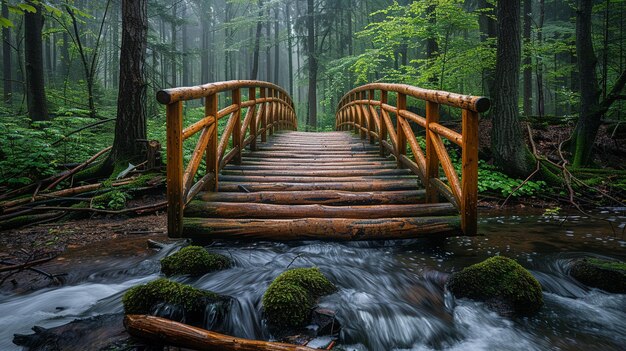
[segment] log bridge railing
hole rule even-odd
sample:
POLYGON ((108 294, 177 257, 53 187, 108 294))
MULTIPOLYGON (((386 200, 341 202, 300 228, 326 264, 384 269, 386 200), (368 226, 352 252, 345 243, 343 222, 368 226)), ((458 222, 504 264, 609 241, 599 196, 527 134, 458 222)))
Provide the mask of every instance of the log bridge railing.
POLYGON ((430 203, 437 202, 440 193, 461 212, 461 228, 466 235, 475 235, 477 228, 478 137, 478 114, 487 111, 491 105, 489 99, 483 97, 463 95, 441 91, 429 90, 402 84, 371 83, 354 89, 345 95, 339 103, 336 115, 336 130, 354 129, 364 139, 368 138, 371 144, 379 143, 381 156, 386 156, 386 152, 393 154, 398 162, 398 167, 406 167, 418 176, 426 188, 426 201, 430 203), (460 134, 439 123, 440 105, 447 105, 462 109, 462 130, 460 134), (460 179, 452 163, 442 137, 462 148, 462 163, 460 179), (407 109, 407 95, 425 102, 425 118, 407 109), (425 130, 426 138, 425 151, 420 148, 411 125, 417 125, 425 130), (395 106, 389 104, 389 92, 397 94, 395 106), (447 185, 439 177, 440 164, 447 180, 447 185), (407 156, 407 142, 414 157, 414 161, 407 156))
POLYGON ((202 190, 218 191, 219 171, 229 162, 241 163, 242 150, 249 145, 251 150, 255 150, 257 138, 261 136, 261 141, 265 142, 268 134, 272 135, 276 130, 286 129, 297 130, 297 120, 292 100, 286 91, 271 83, 259 81, 240 80, 214 83, 199 86, 168 89, 158 92, 156 100, 167 106, 167 188, 168 210, 168 233, 170 237, 178 237, 182 236, 183 211, 187 203, 202 190), (183 129, 183 101, 205 99, 205 117, 183 129), (183 142, 198 133, 200 134, 190 161, 183 167, 183 142), (204 156, 206 163, 205 173, 199 180, 195 180, 204 156), (220 135, 218 135, 218 121, 228 115, 228 121, 220 135), (230 93, 230 103, 219 110, 219 97, 225 98, 230 93), (247 93, 246 100, 242 99, 242 90, 247 93), (233 148, 226 153, 231 139, 233 148))

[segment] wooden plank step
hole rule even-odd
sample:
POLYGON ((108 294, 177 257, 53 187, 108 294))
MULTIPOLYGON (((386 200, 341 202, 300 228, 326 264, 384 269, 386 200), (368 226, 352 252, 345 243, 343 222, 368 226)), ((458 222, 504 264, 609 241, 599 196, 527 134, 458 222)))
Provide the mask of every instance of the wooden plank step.
POLYGON ((268 191, 248 193, 236 192, 204 192, 199 194, 196 199, 209 202, 248 202, 274 204, 293 205, 318 204, 342 206, 340 205, 365 205, 388 204, 410 204, 423 203, 425 198, 425 190, 387 191, 363 192, 354 192, 330 190, 314 191, 282 191, 276 192, 268 191))
POLYGON ((300 165, 323 166, 356 165, 366 166, 371 165, 382 165, 395 167, 396 162, 388 159, 383 159, 371 161, 363 160, 337 159, 337 161, 328 161, 325 159, 306 159, 308 160, 300 159, 275 159, 269 160, 250 158, 244 158, 242 164, 243 165, 300 165))
POLYGON ((364 160, 372 160, 381 159, 381 157, 372 153, 351 153, 347 152, 335 153, 330 152, 330 153, 323 152, 315 153, 303 153, 293 151, 289 152, 258 151, 256 152, 248 152, 243 154, 244 157, 249 158, 265 158, 269 159, 280 158, 292 158, 305 159, 309 158, 320 159, 333 159, 337 158, 341 159, 364 160))
POLYGON ((388 176, 384 175, 376 176, 346 177, 302 176, 248 176, 226 175, 219 176, 220 181, 227 182, 237 182, 242 184, 275 182, 278 183, 316 183, 339 182, 367 182, 383 180, 411 180, 418 181, 417 177, 411 174, 412 175, 398 176, 388 176))
POLYGON ((335 182, 313 183, 261 183, 243 184, 240 182, 227 182, 223 181, 219 183, 219 191, 230 192, 247 192, 270 191, 307 191, 328 190, 351 191, 388 191, 411 190, 415 190, 420 188, 418 181, 414 179, 396 179, 392 180, 374 180, 366 182, 335 182))
POLYGON ((227 175, 238 176, 271 176, 275 177, 280 176, 288 176, 293 177, 297 176, 306 177, 350 177, 367 176, 371 177, 382 176, 405 176, 414 174, 410 170, 404 169, 391 169, 387 168, 377 169, 358 169, 340 170, 332 169, 322 170, 307 168, 309 169, 291 169, 285 170, 284 168, 280 170, 275 169, 267 170, 233 170, 227 169, 220 172, 223 176, 227 175))
POLYGON ((283 165, 277 165, 269 163, 270 164, 246 164, 238 165, 230 164, 225 167, 222 172, 233 172, 266 171, 281 171, 286 169, 298 171, 309 170, 321 171, 324 170, 334 171, 351 170, 376 170, 395 169, 395 162, 393 165, 375 164, 350 164, 346 165, 340 164, 330 164, 332 165, 323 164, 311 165, 298 163, 290 165, 288 168, 283 165))
POLYGON ((339 241, 360 240, 381 240, 404 239, 433 235, 460 235, 460 216, 440 216, 438 217, 416 217, 394 218, 364 219, 334 218, 267 219, 238 219, 198 218, 188 217, 183 219, 183 236, 190 238, 244 240, 272 240, 281 241, 304 240, 335 240, 339 241))
POLYGON ((261 157, 250 157, 251 154, 245 154, 242 159, 242 164, 252 164, 256 162, 265 163, 323 163, 327 164, 332 163, 347 163, 351 162, 366 163, 387 162, 391 159, 371 156, 365 157, 337 157, 315 156, 317 157, 306 156, 294 158, 276 157, 269 157, 265 158, 261 157))
POLYGON ((187 205, 184 214, 187 217, 240 218, 279 219, 316 218, 359 218, 363 219, 374 218, 399 217, 443 216, 455 214, 456 210, 452 204, 448 203, 420 204, 410 204, 398 205, 394 204, 382 205, 347 206, 333 206, 316 204, 306 205, 286 205, 251 203, 215 202, 193 201, 187 205))

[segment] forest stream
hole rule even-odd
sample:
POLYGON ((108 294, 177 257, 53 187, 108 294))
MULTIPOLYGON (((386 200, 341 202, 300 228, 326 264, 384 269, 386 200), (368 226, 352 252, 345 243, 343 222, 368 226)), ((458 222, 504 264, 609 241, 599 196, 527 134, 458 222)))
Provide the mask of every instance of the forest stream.
MULTIPOLYGON (((312 241, 285 243, 264 242, 246 243, 217 242, 207 249, 228 256, 236 263, 232 268, 195 278, 176 278, 197 287, 233 297, 234 302, 225 322, 229 334, 246 338, 267 340, 272 338, 262 319, 261 297, 271 281, 288 267, 317 267, 340 288, 337 293, 321 298, 319 305, 335 311, 342 326, 339 345, 348 350, 620 350, 626 343, 626 296, 586 288, 567 274, 571 260, 582 257, 596 257, 626 260, 626 208, 613 208, 594 212, 607 220, 587 218, 578 214, 556 215, 482 214, 479 227, 484 236, 451 238, 438 242, 423 239, 402 241, 337 243, 312 241), (503 255, 513 258, 530 270, 543 286, 545 305, 535 317, 508 319, 490 311, 484 304, 463 299, 454 299, 441 285, 446 274, 495 255, 503 255)), ((63 285, 26 293, 0 296, 0 350, 20 350, 12 342, 14 334, 30 334, 32 326, 55 327, 79 318, 122 312, 121 295, 130 287, 159 277, 159 260, 180 247, 181 243, 173 244, 158 252, 145 250, 145 238, 139 237, 109 242, 101 242, 73 253, 66 252, 67 260, 74 263, 63 285)))

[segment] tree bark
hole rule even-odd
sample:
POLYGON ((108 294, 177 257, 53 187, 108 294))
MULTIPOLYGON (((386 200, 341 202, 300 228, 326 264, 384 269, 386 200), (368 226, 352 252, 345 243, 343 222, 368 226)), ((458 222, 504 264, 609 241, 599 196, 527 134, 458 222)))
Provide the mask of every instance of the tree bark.
MULTIPOLYGON (((3 71, 4 103, 10 106, 12 103, 12 65, 11 48, 11 44, 10 27, 3 27, 2 31, 3 47, 3 71)), ((5 18, 9 18, 9 10, 6 1, 8 0, 2 0, 2 16, 5 18)))
POLYGON ((279 42, 279 8, 277 5, 274 9, 274 76, 273 83, 280 85, 279 78, 280 56, 279 47, 280 49, 279 42))
POLYGON ((523 177, 531 173, 534 165, 534 159, 525 144, 523 139, 518 115, 519 77, 519 71, 521 58, 520 37, 520 1, 499 0, 497 7, 497 41, 498 39, 493 100, 492 119, 493 120, 491 145, 495 162, 504 172, 512 176, 523 177))
POLYGON ((141 156, 143 148, 137 141, 141 139, 146 139, 146 87, 147 87, 144 70, 147 42, 148 21, 147 16, 147 0, 122 0, 122 39, 120 59, 120 72, 117 114, 114 142, 109 158, 113 163, 122 162, 141 156))
MULTIPOLYGON (((493 18, 495 11, 494 5, 486 0, 480 0, 479 7, 482 10, 479 15, 479 27, 481 34, 481 41, 491 41, 489 46, 495 49, 495 39, 497 35, 497 29, 496 22, 493 18)), ((486 68, 482 70, 483 89, 489 97, 494 97, 494 70, 491 68, 486 68)))
MULTIPOLYGON (((538 55, 536 59, 536 73, 537 95, 537 113, 540 119, 544 116, 545 112, 545 103, 543 83, 543 63, 540 55, 538 55)), ((545 14, 545 7, 544 0, 539 0, 539 21, 537 27, 537 45, 542 47, 543 43, 543 30, 545 14)))
POLYGON ((176 23, 177 19, 177 6, 178 2, 174 2, 172 6, 172 10, 171 33, 171 68, 170 66, 171 72, 171 86, 176 88, 177 84, 177 48, 176 44, 177 38, 177 31, 176 27, 177 27, 176 23))
POLYGON ((291 20, 290 8, 291 6, 290 2, 286 1, 285 4, 285 13, 287 32, 287 38, 288 64, 288 88, 289 94, 293 99, 293 62, 292 43, 291 20))
POLYGON ((25 57, 27 98, 28 112, 29 116, 32 121, 44 121, 49 119, 45 90, 42 45, 42 31, 44 19, 43 18, 41 5, 31 2, 27 2, 32 6, 36 8, 36 12, 32 13, 27 11, 24 15, 25 35, 25 57))
POLYGON ((258 76, 259 66, 260 41, 262 33, 262 23, 263 13, 262 9, 263 5, 263 0, 258 0, 258 8, 259 8, 257 21, 254 46, 253 59, 251 73, 251 80, 256 80, 258 76))
MULTIPOLYGON (((190 67, 188 55, 189 48, 188 47, 188 23, 184 23, 182 26, 182 76, 182 82, 183 86, 190 86, 190 67)), ((183 2, 182 7, 182 18, 185 19, 187 18, 187 6, 183 2)))
POLYGON ((308 31, 307 36, 307 47, 309 78, 308 81, 308 105, 307 128, 308 129, 312 128, 313 130, 317 130, 317 96, 316 92, 318 64, 316 54, 315 26, 314 9, 314 0, 307 0, 307 18, 306 22, 308 31))
POLYGON ((530 48, 531 42, 532 3, 532 0, 524 0, 523 13, 523 43, 524 47, 523 70, 523 112, 524 116, 528 116, 532 115, 532 96, 533 92, 532 85, 532 60, 530 48))

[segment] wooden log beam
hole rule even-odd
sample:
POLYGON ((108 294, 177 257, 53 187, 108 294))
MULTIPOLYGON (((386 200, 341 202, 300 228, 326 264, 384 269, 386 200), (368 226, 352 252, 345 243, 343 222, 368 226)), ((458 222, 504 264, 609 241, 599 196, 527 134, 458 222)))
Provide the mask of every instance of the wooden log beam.
POLYGON ((306 191, 329 190, 352 191, 376 191, 409 190, 416 190, 418 187, 418 182, 412 179, 406 180, 374 180, 366 182, 337 182, 315 183, 274 183, 276 182, 266 183, 242 184, 239 182, 220 182, 219 191, 230 192, 243 192, 274 191, 306 191))
POLYGON ((150 341, 163 343, 174 346, 199 350, 240 351, 312 351, 313 349, 303 346, 239 338, 210 331, 155 316, 141 315, 126 315, 124 321, 124 325, 128 333, 136 337, 144 338, 150 341))
POLYGON ((267 170, 253 170, 243 169, 237 170, 225 169, 220 173, 224 176, 228 175, 247 176, 291 176, 314 177, 346 177, 369 176, 397 176, 410 175, 413 173, 405 169, 391 169, 387 168, 379 169, 352 169, 344 170, 338 169, 321 170, 311 167, 304 167, 297 169, 292 169, 284 170, 284 168, 280 168, 267 170))
POLYGON ((315 204, 305 205, 290 205, 247 203, 217 202, 196 201, 189 203, 185 209, 185 217, 238 218, 290 219, 305 218, 354 218, 367 219, 397 217, 444 216, 458 213, 453 205, 448 203, 426 204, 410 204, 398 205, 394 204, 380 205, 340 206, 332 206, 315 204))
POLYGON ((280 241, 303 240, 332 240, 343 241, 366 240, 382 240, 405 239, 431 235, 458 235, 460 231, 460 221, 459 216, 442 217, 431 217, 386 218, 374 219, 322 218, 278 219, 227 219, 205 218, 184 218, 184 232, 186 237, 193 238, 242 240, 273 240, 280 241))
POLYGON ((197 199, 202 201, 213 202, 233 202, 237 203, 248 202, 273 204, 296 205, 317 204, 341 206, 342 205, 366 205, 389 204, 409 204, 424 203, 425 190, 389 191, 355 192, 330 190, 313 191, 305 191, 275 192, 269 191, 249 193, 237 192, 205 192, 198 195, 197 199))
POLYGON ((220 179, 226 182, 237 182, 241 184, 262 183, 276 182, 277 183, 314 183, 337 182, 368 182, 382 180, 386 180, 391 181, 401 179, 410 179, 408 180, 416 179, 412 174, 409 170, 407 177, 393 176, 373 176, 351 177, 344 177, 338 178, 332 177, 316 176, 312 177, 306 176, 248 176, 222 175, 220 179))

